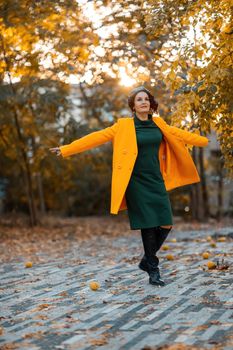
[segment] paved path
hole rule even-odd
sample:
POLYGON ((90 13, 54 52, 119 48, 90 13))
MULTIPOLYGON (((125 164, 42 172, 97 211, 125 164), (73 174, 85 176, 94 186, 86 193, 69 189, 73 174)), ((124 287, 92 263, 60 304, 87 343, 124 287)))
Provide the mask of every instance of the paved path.
POLYGON ((100 238, 78 245, 74 242, 72 250, 67 252, 59 260, 49 259, 47 263, 40 264, 25 269, 23 259, 2 265, 0 269, 1 277, 0 296, 0 349, 52 349, 72 349, 87 350, 98 349, 137 350, 147 346, 155 347, 160 345, 181 343, 211 349, 219 342, 224 350, 232 350, 233 344, 229 337, 233 335, 233 248, 233 229, 227 228, 218 231, 180 232, 173 231, 165 244, 169 245, 171 250, 159 252, 161 275, 167 284, 163 287, 149 285, 148 275, 136 267, 143 251, 139 231, 128 236, 114 239, 100 238), (206 261, 199 255, 206 250, 212 252, 211 260, 223 259, 231 265, 227 270, 208 270, 204 268, 206 261), (89 281, 98 280, 101 286, 96 292, 89 288, 89 281), (216 247, 210 247, 210 243, 206 238, 210 234, 216 241, 216 247), (165 257, 171 251, 176 260, 168 261, 165 257), (226 236, 226 242, 217 242, 218 236, 226 236), (176 237, 178 242, 170 242, 170 239, 176 237))

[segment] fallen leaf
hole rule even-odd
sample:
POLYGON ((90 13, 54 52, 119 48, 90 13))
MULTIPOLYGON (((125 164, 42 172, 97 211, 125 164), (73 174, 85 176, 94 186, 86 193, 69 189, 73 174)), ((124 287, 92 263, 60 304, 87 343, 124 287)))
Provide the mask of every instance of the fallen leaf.
POLYGON ((68 296, 68 292, 66 291, 62 291, 64 292, 61 292, 57 295, 62 296, 68 296))
POLYGON ((96 281, 92 281, 89 283, 89 287, 93 290, 98 290, 100 287, 100 283, 96 281))
POLYGON ((216 264, 216 263, 212 261, 208 261, 207 264, 208 269, 215 269, 217 265, 216 264))
POLYGON ((36 331, 38 332, 24 334, 23 337, 24 338, 35 338, 39 339, 40 338, 44 335, 45 331, 36 331))
POLYGON ((108 342, 107 338, 104 336, 102 338, 98 339, 90 339, 89 341, 92 345, 96 345, 98 346, 107 344, 108 342))
POLYGON ((25 263, 25 267, 27 268, 31 268, 33 265, 34 264, 30 261, 26 262, 25 263))
POLYGON ((169 250, 171 248, 167 245, 163 245, 161 248, 163 249, 161 250, 169 250))

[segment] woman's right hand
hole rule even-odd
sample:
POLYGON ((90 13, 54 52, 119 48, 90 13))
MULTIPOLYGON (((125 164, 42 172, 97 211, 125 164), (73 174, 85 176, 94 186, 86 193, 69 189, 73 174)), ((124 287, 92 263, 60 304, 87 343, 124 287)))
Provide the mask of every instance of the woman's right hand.
POLYGON ((54 153, 58 156, 62 155, 61 154, 60 148, 59 147, 56 147, 48 149, 53 153, 54 153))

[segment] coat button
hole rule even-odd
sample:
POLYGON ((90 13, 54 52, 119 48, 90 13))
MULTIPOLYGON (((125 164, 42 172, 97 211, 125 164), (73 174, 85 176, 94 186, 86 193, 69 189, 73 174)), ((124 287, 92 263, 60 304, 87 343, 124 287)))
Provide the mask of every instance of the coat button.
POLYGON ((121 169, 122 168, 121 165, 118 165, 118 169, 121 169))
POLYGON ((123 152, 121 153, 126 154, 127 152, 127 150, 123 150, 123 152))
POLYGON ((132 170, 132 167, 129 167, 129 170, 132 170))
POLYGON ((134 152, 134 155, 136 155, 136 152, 134 152))

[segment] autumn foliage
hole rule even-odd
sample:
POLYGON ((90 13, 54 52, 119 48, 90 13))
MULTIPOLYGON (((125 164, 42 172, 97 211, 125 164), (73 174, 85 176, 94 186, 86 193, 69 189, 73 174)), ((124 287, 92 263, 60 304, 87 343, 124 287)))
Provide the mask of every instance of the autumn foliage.
MULTIPOLYGON (((83 6, 76 1, 57 1, 35 2, 8 0, 0 0, 0 23, 0 182, 5 184, 4 211, 28 211, 32 225, 38 223, 38 212, 57 211, 66 215, 75 215, 77 207, 85 213, 107 212, 109 207, 111 151, 107 146, 82 155, 65 164, 49 153, 49 149, 111 124, 103 116, 110 113, 112 122, 125 111, 127 94, 132 85, 144 84, 150 87, 159 101, 160 114, 173 125, 207 136, 211 129, 215 129, 221 148, 221 163, 230 178, 233 174, 232 58, 232 0, 217 2, 172 0, 154 1, 93 1, 94 16, 86 15, 83 6), (71 114, 75 103, 71 98, 70 76, 76 77, 80 99, 80 116, 71 114), (97 15, 105 12, 107 7, 108 12, 99 25, 106 35, 102 36, 97 29, 97 15)), ((202 158, 201 150, 196 151, 189 147, 196 162, 202 158)), ((205 167, 200 162, 201 177, 204 178, 205 167)), ((210 215, 207 207, 204 216, 210 215)), ((204 201, 206 190, 202 188, 204 201)))

